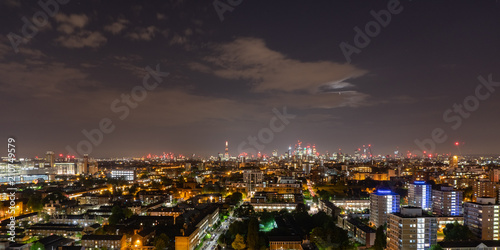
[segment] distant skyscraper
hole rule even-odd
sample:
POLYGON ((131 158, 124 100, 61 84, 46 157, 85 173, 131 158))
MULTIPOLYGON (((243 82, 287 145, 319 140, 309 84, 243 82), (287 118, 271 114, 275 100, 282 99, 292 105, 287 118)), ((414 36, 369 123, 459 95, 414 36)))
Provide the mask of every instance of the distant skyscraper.
POLYGON ((374 224, 377 227, 384 225, 387 221, 388 215, 392 213, 399 212, 400 210, 400 196, 394 193, 389 190, 384 190, 380 189, 370 195, 370 222, 374 224))
POLYGON ((228 141, 226 141, 225 144, 225 151, 224 158, 225 160, 229 160, 229 152, 228 145, 228 141))
POLYGON ((403 207, 399 213, 390 214, 388 219, 387 236, 388 240, 386 249, 393 250, 400 250, 411 249, 424 250, 429 248, 437 243, 437 218, 429 215, 424 215, 421 208, 417 207, 403 207))
POLYGON ((409 185, 408 202, 408 206, 420 207, 424 210, 429 211, 432 209, 432 205, 431 201, 432 195, 431 196, 432 189, 430 184, 426 184, 426 182, 424 181, 415 181, 414 183, 409 185))
POLYGON ((455 190, 451 187, 441 186, 439 190, 432 190, 432 201, 433 213, 438 216, 461 216, 462 214, 461 210, 462 208, 463 192, 455 190))
POLYGON ((88 154, 84 154, 83 161, 83 165, 82 174, 88 174, 89 167, 89 163, 88 154))
POLYGON ((458 167, 458 156, 454 155, 456 156, 451 157, 450 159, 449 166, 454 168, 458 167))
POLYGON ((52 151, 47 151, 46 156, 46 163, 48 163, 52 169, 53 166, 54 168, 55 166, 55 153, 52 151))

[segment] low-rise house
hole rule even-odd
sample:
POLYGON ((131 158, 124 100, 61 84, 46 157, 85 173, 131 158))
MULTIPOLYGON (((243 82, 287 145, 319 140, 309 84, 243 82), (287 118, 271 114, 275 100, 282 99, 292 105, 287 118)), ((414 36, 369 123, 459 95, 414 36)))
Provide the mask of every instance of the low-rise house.
POLYGON ((26 229, 26 231, 27 235, 34 236, 47 236, 56 235, 68 237, 73 237, 77 235, 78 234, 82 234, 84 230, 84 228, 77 225, 59 224, 49 223, 46 223, 42 224, 36 224, 26 229))
POLYGON ((297 250, 303 250, 302 244, 302 240, 300 237, 296 236, 269 236, 269 240, 270 250, 286 249, 297 250))
POLYGON ((104 248, 104 247, 108 249, 126 249, 126 239, 125 235, 84 235, 82 238, 81 242, 82 246, 89 250, 95 250, 104 248))

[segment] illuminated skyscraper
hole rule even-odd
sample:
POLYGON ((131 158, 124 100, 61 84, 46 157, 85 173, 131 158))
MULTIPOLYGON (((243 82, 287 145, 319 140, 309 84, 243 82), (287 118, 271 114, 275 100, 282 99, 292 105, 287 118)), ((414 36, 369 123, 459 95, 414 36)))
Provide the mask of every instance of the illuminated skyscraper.
POLYGON ((374 224, 377 227, 384 225, 387 221, 388 215, 392 213, 399 212, 400 210, 400 196, 394 193, 390 190, 384 190, 380 189, 370 195, 370 222, 374 224))
POLYGON ((226 141, 225 144, 225 149, 224 160, 229 160, 229 154, 228 145, 228 141, 226 141))
POLYGON ((431 202, 432 194, 431 195, 432 190, 431 185, 426 183, 425 181, 415 181, 414 183, 409 185, 408 202, 408 206, 420 207, 424 210, 429 211, 432 209, 432 204, 431 202))
POLYGON ((458 156, 454 155, 456 156, 451 157, 450 159, 449 166, 453 168, 459 167, 458 166, 458 156))
POLYGON ((275 157, 279 156, 278 155, 278 154, 277 150, 273 150, 272 156, 275 157))

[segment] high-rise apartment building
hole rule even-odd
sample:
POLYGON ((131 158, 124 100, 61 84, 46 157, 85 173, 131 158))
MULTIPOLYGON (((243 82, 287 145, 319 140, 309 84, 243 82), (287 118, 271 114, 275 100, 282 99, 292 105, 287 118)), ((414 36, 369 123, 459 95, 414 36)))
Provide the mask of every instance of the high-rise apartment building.
POLYGON ((426 183, 425 181, 413 181, 415 182, 409 185, 408 200, 408 204, 409 206, 418 207, 422 208, 424 210, 429 211, 432 209, 432 205, 431 201, 432 195, 431 193, 432 189, 431 185, 426 183))
POLYGON ((446 186, 442 186, 437 190, 432 190, 432 210, 434 215, 441 216, 462 216, 462 208, 463 192, 455 190, 453 187, 446 186))
POLYGON ((392 213, 399 212, 400 210, 400 196, 396 194, 389 190, 384 190, 380 189, 370 195, 370 222, 377 227, 384 225, 387 221, 388 215, 392 213))
POLYGON ((253 194, 253 192, 255 192, 256 185, 258 184, 262 184, 263 180, 263 173, 261 170, 257 169, 252 169, 248 170, 244 170, 243 173, 243 182, 246 183, 247 183, 248 191, 249 194, 253 194))
POLYGON ((477 198, 482 197, 497 197, 498 194, 499 184, 495 182, 490 181, 490 180, 483 179, 478 181, 474 182, 473 189, 473 197, 472 201, 477 201, 477 198))
POLYGON ((500 169, 491 169, 489 174, 490 180, 490 181, 495 182, 500 182, 500 169))
POLYGON ((500 226, 499 228, 500 218, 500 205, 495 204, 495 198, 483 197, 479 197, 476 202, 466 202, 464 205, 464 224, 479 238, 483 240, 500 240, 499 234, 500 226))
POLYGON ((428 249, 437 243, 437 218, 429 215, 424 214, 422 209, 418 207, 402 207, 400 213, 394 213, 389 215, 388 220, 387 234, 388 238, 386 250, 401 250, 414 249, 421 250, 428 249))

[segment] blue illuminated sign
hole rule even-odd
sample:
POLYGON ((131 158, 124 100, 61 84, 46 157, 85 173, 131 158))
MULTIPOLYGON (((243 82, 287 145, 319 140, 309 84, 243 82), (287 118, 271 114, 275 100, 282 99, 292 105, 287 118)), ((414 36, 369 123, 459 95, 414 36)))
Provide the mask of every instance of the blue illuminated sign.
POLYGON ((390 194, 393 192, 390 190, 377 190, 377 193, 382 194, 390 194))
POLYGON ((424 181, 415 181, 414 184, 420 185, 425 184, 427 183, 424 181))

